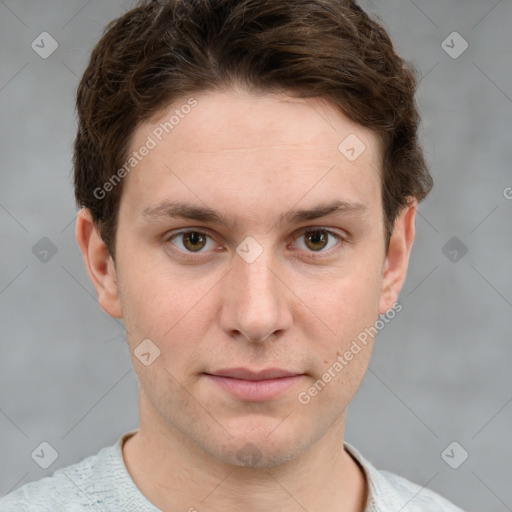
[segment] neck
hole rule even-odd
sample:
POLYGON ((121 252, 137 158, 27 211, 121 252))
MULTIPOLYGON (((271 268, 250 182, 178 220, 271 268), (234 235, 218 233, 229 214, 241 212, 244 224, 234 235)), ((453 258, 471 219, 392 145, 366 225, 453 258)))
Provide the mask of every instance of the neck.
POLYGON ((364 474, 358 463, 344 450, 343 443, 345 415, 334 422, 324 436, 309 449, 288 462, 273 467, 259 468, 243 467, 229 464, 212 457, 179 432, 166 424, 144 413, 141 402, 141 425, 139 431, 125 442, 122 450, 127 469, 138 488, 154 505, 163 510, 177 510, 205 512, 223 510, 243 510, 249 512, 262 512, 275 509, 285 512, 312 510, 347 512, 364 512, 368 489, 364 474))

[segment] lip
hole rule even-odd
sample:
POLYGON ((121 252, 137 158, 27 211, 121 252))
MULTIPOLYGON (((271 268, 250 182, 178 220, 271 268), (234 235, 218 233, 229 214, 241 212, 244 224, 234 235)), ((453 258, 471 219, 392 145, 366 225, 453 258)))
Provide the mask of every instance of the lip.
POLYGON ((300 375, 299 373, 293 372, 278 368, 269 368, 257 371, 254 371, 242 367, 222 369, 207 373, 214 376, 227 377, 238 379, 258 381, 263 380, 267 380, 300 375))
POLYGON ((244 368, 231 368, 218 370, 210 373, 203 373, 207 378, 228 393, 241 400, 254 402, 269 400, 278 396, 284 393, 293 386, 305 377, 305 374, 298 373, 276 368, 270 368, 258 371, 255 371, 244 368))

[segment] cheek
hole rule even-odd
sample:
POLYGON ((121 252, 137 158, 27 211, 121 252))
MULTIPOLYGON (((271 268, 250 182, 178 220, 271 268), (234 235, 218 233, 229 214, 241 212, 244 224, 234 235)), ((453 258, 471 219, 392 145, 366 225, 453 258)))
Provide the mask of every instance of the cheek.
POLYGON ((185 361, 191 361, 191 366, 197 358, 195 354, 200 348, 194 341, 202 339, 211 322, 208 319, 208 309, 210 302, 203 300, 216 281, 212 278, 208 279, 193 278, 192 273, 176 272, 169 272, 169 268, 133 253, 129 261, 121 268, 125 271, 120 272, 120 295, 125 324, 132 351, 145 339, 151 339, 160 350, 159 361, 172 371, 185 361))
MULTIPOLYGON (((171 274, 163 262, 157 260, 147 251, 136 248, 136 244, 128 244, 124 249, 127 256, 119 264, 120 270, 119 275, 121 299, 126 320, 135 320, 141 329, 149 327, 153 330, 164 322, 169 326, 175 324, 187 311, 187 298, 190 294, 183 294, 183 285, 180 281, 180 276, 171 274)), ((160 248, 154 251, 160 253, 160 248)))
POLYGON ((368 271, 371 265, 367 265, 359 270, 327 280, 329 284, 328 292, 312 294, 305 286, 302 291, 305 302, 316 315, 309 314, 309 320, 304 319, 300 320, 301 328, 307 330, 306 337, 310 343, 309 350, 316 354, 318 358, 317 373, 311 389, 304 390, 310 398, 316 402, 316 406, 332 407, 332 403, 336 402, 338 412, 343 410, 354 396, 362 381, 369 365, 373 348, 373 338, 371 329, 378 317, 379 289, 378 271, 368 271))
MULTIPOLYGON (((361 267, 360 271, 352 268, 348 272, 343 269, 336 273, 323 277, 322 282, 317 281, 313 287, 309 281, 299 288, 296 293, 300 297, 308 310, 313 313, 314 322, 302 322, 302 327, 315 330, 317 337, 320 332, 325 333, 320 339, 332 340, 334 338, 338 340, 336 346, 341 346, 352 338, 356 337, 364 328, 373 324, 378 316, 380 281, 378 270, 371 271, 371 266, 367 264, 366 268, 361 267), (316 293, 311 290, 321 290, 316 293)), ((332 342, 328 341, 327 345, 332 347, 332 342)))

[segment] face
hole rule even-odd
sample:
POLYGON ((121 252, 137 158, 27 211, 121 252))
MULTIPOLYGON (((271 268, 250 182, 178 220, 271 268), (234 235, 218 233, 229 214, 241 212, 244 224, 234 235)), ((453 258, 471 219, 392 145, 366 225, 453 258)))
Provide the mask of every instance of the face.
POLYGON ((161 127, 188 98, 176 103, 136 130, 130 147, 135 151, 152 139, 155 145, 124 179, 116 241, 115 278, 110 292, 99 296, 103 308, 114 316, 123 317, 148 420, 163 425, 169 435, 185 439, 208 454, 227 463, 269 466, 288 461, 306 451, 332 430, 342 428, 346 408, 359 387, 369 363, 373 342, 371 338, 348 362, 345 356, 358 336, 394 304, 405 273, 409 247, 401 223, 386 255, 380 177, 381 148, 376 134, 355 124, 320 98, 303 100, 275 94, 257 95, 239 90, 198 94, 193 108, 184 108, 169 134, 161 127), (145 339, 145 347, 147 366, 133 354, 145 339))

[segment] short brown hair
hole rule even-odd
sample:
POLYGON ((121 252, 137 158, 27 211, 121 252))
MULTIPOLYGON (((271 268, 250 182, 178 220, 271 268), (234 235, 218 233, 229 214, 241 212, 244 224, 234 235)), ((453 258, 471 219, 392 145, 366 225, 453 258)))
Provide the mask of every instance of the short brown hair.
POLYGON ((94 191, 102 187, 125 162, 133 133, 138 126, 177 98, 190 94, 237 85, 264 92, 284 92, 299 97, 324 97, 353 121, 374 131, 383 143, 382 178, 382 196, 387 249, 396 218, 411 195, 421 202, 433 186, 417 136, 420 119, 414 97, 417 87, 416 70, 396 54, 387 31, 352 0, 163 0, 140 2, 131 10, 108 24, 102 37, 94 49, 77 91, 78 129, 74 146, 74 180, 76 201, 79 206, 88 208, 111 256, 115 259, 115 239, 122 182, 100 198, 94 191))

